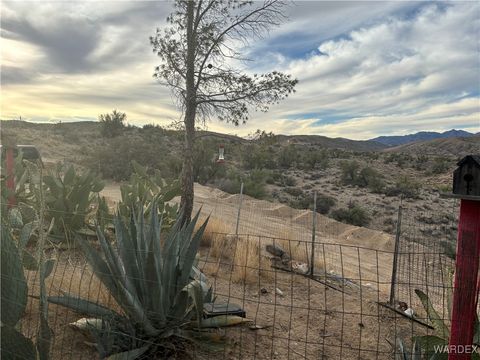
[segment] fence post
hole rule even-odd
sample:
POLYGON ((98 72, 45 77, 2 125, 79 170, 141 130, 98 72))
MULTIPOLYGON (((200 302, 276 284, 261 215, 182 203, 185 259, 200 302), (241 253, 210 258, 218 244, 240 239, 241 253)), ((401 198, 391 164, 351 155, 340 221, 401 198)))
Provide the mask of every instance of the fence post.
POLYGON ((242 181, 240 191, 240 196, 238 210, 237 215, 236 226, 235 235, 238 236, 239 224, 240 219, 241 211, 243 196, 243 189, 244 185, 242 181))
POLYGON ((394 250, 394 255, 392 267, 391 285, 390 292, 389 304, 394 307, 395 293, 396 277, 397 273, 398 259, 398 255, 400 243, 401 228, 402 216, 402 198, 401 196, 398 210, 397 219, 394 250))
POLYGON ((315 255, 315 250, 316 230, 316 220, 317 216, 316 215, 316 210, 317 194, 318 193, 314 192, 314 197, 312 213, 312 236, 311 249, 310 270, 310 276, 313 277, 314 275, 315 255))

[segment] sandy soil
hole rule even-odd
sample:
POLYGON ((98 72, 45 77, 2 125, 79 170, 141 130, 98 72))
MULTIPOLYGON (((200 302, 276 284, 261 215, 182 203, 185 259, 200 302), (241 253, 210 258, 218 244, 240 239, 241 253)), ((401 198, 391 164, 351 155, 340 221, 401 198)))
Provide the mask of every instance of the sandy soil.
MULTIPOLYGON (((375 287, 378 283, 384 296, 388 295, 392 266, 394 242, 392 235, 378 231, 354 226, 342 223, 317 213, 316 217, 315 248, 315 255, 325 259, 325 270, 343 277, 375 287)), ((313 216, 311 211, 294 209, 284 205, 255 199, 244 195, 242 199, 242 203, 239 221, 238 233, 261 238, 275 238, 301 241, 309 244, 304 247, 311 252, 313 216)), ((240 198, 238 194, 231 195, 215 188, 195 184, 195 211, 201 210, 203 217, 210 216, 225 223, 229 233, 235 233, 240 198)), ((119 184, 108 184, 101 194, 116 203, 120 198, 119 184)), ((180 202, 177 197, 174 202, 180 202)))
MULTIPOLYGON (((227 340, 223 351, 211 353, 203 349, 195 349, 190 358, 201 359, 283 359, 393 359, 392 341, 397 336, 407 339, 413 335, 426 334, 426 329, 378 305, 381 294, 370 287, 346 287, 344 293, 326 286, 322 283, 297 274, 274 270, 257 277, 254 281, 240 282, 231 281, 235 268, 231 262, 210 257, 208 248, 202 248, 200 266, 207 276, 213 288, 217 303, 235 303, 242 307, 251 323, 223 330, 227 340), (276 289, 281 289, 281 296, 276 289)), ((67 292, 80 295, 107 306, 117 307, 103 287, 94 276, 81 255, 72 251, 66 251, 60 254, 55 269, 47 281, 47 288, 51 296, 67 292)), ((97 359, 98 355, 92 347, 85 344, 89 339, 68 325, 83 316, 61 306, 49 305, 49 322, 53 332, 52 359, 97 359)), ((30 297, 26 315, 22 321, 22 331, 34 340, 37 323, 37 300, 30 297)), ((38 279, 35 273, 28 272, 30 295, 38 295, 38 279)))

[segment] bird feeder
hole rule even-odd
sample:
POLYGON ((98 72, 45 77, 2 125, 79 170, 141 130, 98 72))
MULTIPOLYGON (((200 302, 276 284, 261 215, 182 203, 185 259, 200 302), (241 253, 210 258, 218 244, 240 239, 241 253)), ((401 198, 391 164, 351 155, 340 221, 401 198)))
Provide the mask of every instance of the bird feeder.
POLYGON ((223 164, 225 162, 224 153, 224 144, 220 144, 219 147, 219 151, 218 158, 216 162, 220 164, 223 164))
POLYGON ((461 199, 456 256, 453 300, 451 326, 449 345, 449 360, 465 360, 470 359, 472 354, 468 349, 472 349, 474 330, 474 324, 480 287, 478 272, 479 268, 480 246, 480 156, 470 155, 457 162, 458 168, 454 171, 453 180, 453 192, 446 196, 461 199))

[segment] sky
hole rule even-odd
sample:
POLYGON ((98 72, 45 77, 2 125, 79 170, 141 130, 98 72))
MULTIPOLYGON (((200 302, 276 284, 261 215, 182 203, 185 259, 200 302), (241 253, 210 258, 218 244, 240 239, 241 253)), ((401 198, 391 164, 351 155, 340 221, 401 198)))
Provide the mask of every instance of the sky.
MULTIPOLYGON (((452 128, 480 132, 480 2, 423 2, 297 1, 287 5, 284 10, 288 19, 263 39, 255 41, 240 49, 251 61, 243 65, 248 73, 277 70, 289 73, 299 80, 296 93, 264 114, 252 111, 248 124, 237 126, 212 119, 204 126, 209 130, 244 136, 259 129, 281 134, 310 134, 357 139, 368 139, 381 135, 400 135, 423 131, 444 131, 452 128)), ((1 50, 0 118, 45 122, 97 120, 99 115, 117 109, 127 114, 127 121, 132 125, 155 124, 166 126, 180 119, 181 113, 176 107, 168 88, 161 86, 152 76, 159 59, 152 51, 149 38, 165 21, 172 8, 172 2, 162 1, 2 1, 0 22, 1 34, 1 50)))

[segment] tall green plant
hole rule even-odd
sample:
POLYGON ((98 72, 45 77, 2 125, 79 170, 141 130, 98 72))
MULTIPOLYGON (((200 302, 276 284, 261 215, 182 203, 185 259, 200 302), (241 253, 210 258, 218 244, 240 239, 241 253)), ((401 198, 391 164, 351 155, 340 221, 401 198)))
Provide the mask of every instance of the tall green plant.
MULTIPOLYGON (((88 262, 96 275, 106 287, 121 309, 121 313, 87 300, 70 295, 49 298, 50 302, 66 306, 92 318, 87 321, 89 331, 96 339, 97 348, 102 358, 117 353, 115 358, 134 359, 140 356, 151 356, 155 354, 168 357, 167 349, 173 346, 172 338, 192 340, 211 339, 212 334, 205 330, 210 326, 220 326, 223 322, 218 319, 202 319, 203 304, 204 300, 211 301, 211 291, 207 288, 204 276, 196 269, 194 265, 199 244, 208 220, 194 234, 194 229, 198 219, 198 215, 189 223, 182 225, 179 217, 161 246, 162 218, 158 217, 159 213, 155 199, 152 204, 149 217, 145 218, 142 203, 131 210, 132 215, 131 222, 126 222, 122 215, 117 213, 114 220, 116 239, 115 246, 111 245, 99 228, 97 232, 102 251, 97 250, 85 240, 80 240, 88 262)), ((237 317, 227 317, 222 319, 224 323, 240 321, 237 317)))
MULTIPOLYGON (((59 240, 68 239, 73 238, 76 231, 82 229, 85 225, 85 220, 87 215, 91 210, 91 206, 96 200, 99 192, 103 189, 104 185, 97 177, 90 172, 86 172, 82 174, 77 173, 72 165, 66 167, 58 163, 56 168, 44 177, 43 181, 45 185, 45 199, 46 215, 47 219, 55 219, 55 225, 50 236, 59 240)), ((37 190, 36 194, 37 200, 40 195, 37 190)))
MULTIPOLYGON (((431 335, 419 336, 414 338, 420 345, 425 352, 429 360, 448 360, 448 352, 439 352, 435 349, 445 349, 448 344, 450 333, 448 325, 446 324, 444 320, 435 309, 428 296, 422 291, 418 289, 415 289, 415 293, 419 298, 434 329, 434 333, 431 335)), ((480 324, 477 316, 476 315, 474 327, 475 331, 473 342, 477 345, 480 341, 480 324)), ((471 356, 472 360, 480 360, 480 355, 474 351, 471 356)), ((451 300, 449 295, 448 300, 448 314, 451 318, 450 310, 451 300)))
POLYGON ((129 182, 120 186, 121 194, 121 201, 118 206, 119 212, 124 220, 129 220, 132 214, 132 209, 141 205, 146 216, 150 214, 154 202, 160 214, 163 214, 163 224, 164 229, 170 228, 174 223, 178 210, 178 205, 172 205, 167 203, 180 194, 180 186, 178 181, 172 181, 168 182, 163 179, 159 171, 156 169, 153 175, 149 175, 146 168, 134 161, 132 161, 134 172, 131 176, 129 182))
POLYGON ((24 247, 30 237, 32 226, 29 222, 21 230, 19 238, 17 242, 12 235, 12 229, 9 223, 2 221, 1 226, 1 271, 2 275, 1 288, 1 340, 2 358, 9 359, 30 359, 49 360, 51 330, 48 324, 48 309, 46 305, 46 295, 45 280, 53 271, 54 259, 45 260, 43 256, 43 247, 39 244, 39 256, 36 260, 24 247), (30 270, 38 270, 40 277, 39 320, 39 326, 37 330, 36 344, 22 334, 18 329, 27 304, 28 287, 24 274, 23 266, 30 270), (26 254, 30 255, 26 263, 26 254))

